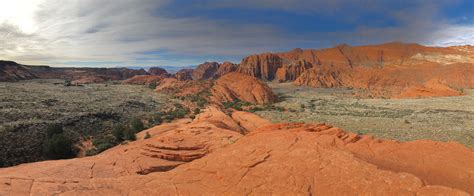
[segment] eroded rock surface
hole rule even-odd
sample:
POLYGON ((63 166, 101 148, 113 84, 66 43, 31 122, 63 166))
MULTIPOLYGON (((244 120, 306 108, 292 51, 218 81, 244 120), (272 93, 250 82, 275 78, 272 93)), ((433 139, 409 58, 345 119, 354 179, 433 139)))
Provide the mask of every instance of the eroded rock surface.
POLYGON ((168 75, 168 73, 165 69, 158 67, 151 67, 148 71, 149 74, 151 75, 155 75, 164 76, 168 75))
POLYGON ((205 62, 205 63, 198 65, 198 67, 192 71, 192 78, 195 80, 201 80, 212 79, 216 77, 216 74, 219 68, 219 63, 215 62, 205 62))
POLYGON ((179 71, 175 73, 175 76, 177 80, 182 81, 192 80, 192 77, 193 69, 183 69, 179 70, 179 71))
POLYGON ((212 100, 216 103, 232 102, 233 101, 239 100, 256 104, 261 104, 270 103, 274 102, 277 98, 270 88, 263 82, 258 80, 257 78, 246 75, 239 73, 229 73, 216 80, 214 85, 211 90, 212 96, 211 100, 212 100))
MULTIPOLYGON (((388 140, 381 140, 344 131, 326 124, 305 124, 299 123, 265 124, 243 136, 234 129, 240 124, 215 108, 210 108, 192 122, 181 120, 172 124, 164 124, 145 131, 152 133, 151 139, 143 139, 113 148, 97 156, 69 160, 51 161, 20 165, 10 168, 0 169, 0 195, 82 195, 86 194, 117 195, 214 195, 273 194, 292 195, 296 194, 313 195, 355 194, 368 195, 468 195, 473 193, 474 152, 459 144, 450 142, 416 141, 402 143, 388 140)), ((248 115, 240 112, 234 115, 244 119, 248 115)), ((251 119, 256 117, 251 114, 251 119)))
POLYGON ((408 98, 462 95, 460 88, 474 88, 474 50, 472 46, 443 47, 428 47, 417 44, 412 44, 397 42, 384 43, 386 44, 359 46, 340 45, 336 47, 316 50, 310 49, 295 49, 288 52, 251 55, 243 59, 237 71, 244 74, 266 80, 293 81, 297 85, 303 85, 315 87, 346 88, 359 89, 366 96, 393 98, 408 98), (441 81, 441 85, 432 85, 431 80, 441 81), (451 90, 446 89, 443 85, 448 86, 451 90))
POLYGON ((123 81, 122 84, 142 85, 147 85, 152 83, 156 83, 160 82, 163 78, 162 76, 158 75, 136 75, 138 76, 133 76, 133 77, 123 81))
POLYGON ((11 61, 4 61, 0 60, 0 82, 9 82, 27 79, 32 79, 37 78, 37 77, 23 66, 15 62, 11 61))

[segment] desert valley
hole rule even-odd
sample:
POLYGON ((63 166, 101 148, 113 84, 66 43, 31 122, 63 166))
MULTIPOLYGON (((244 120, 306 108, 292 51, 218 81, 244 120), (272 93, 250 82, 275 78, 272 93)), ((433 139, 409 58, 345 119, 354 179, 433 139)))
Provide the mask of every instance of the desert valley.
POLYGON ((197 0, 0 0, 0 196, 51 196, 246 195, 364 195, 463 196, 474 195, 474 0, 197 0))
POLYGON ((281 53, 266 53, 247 56, 238 64, 227 62, 206 62, 193 69, 184 69, 172 74, 157 66, 148 70, 121 68, 57 68, 45 66, 22 65, 11 61, 0 61, 1 120, 0 129, 1 163, 4 168, 0 169, 0 195, 81 195, 218 194, 330 194, 336 192, 343 194, 375 194, 466 195, 473 194, 474 174, 474 46, 433 47, 397 42, 360 46, 340 45, 332 48, 313 50, 296 49, 281 53))

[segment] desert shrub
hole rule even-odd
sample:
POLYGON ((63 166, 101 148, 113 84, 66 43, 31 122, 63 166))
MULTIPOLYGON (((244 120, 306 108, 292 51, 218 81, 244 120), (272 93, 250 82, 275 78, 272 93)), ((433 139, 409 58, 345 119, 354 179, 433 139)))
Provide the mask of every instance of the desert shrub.
POLYGON ((186 96, 186 99, 191 101, 192 102, 196 103, 199 107, 203 107, 209 103, 207 99, 205 99, 211 95, 211 94, 209 90, 204 90, 195 94, 189 95, 186 96))
POLYGON ((226 109, 231 108, 233 108, 240 111, 242 110, 242 106, 250 106, 251 104, 252 103, 242 101, 237 99, 231 102, 224 102, 223 105, 226 109))
POLYGON ((136 139, 135 133, 137 133, 131 129, 125 129, 124 136, 126 140, 135 141, 136 139))
POLYGON ((248 110, 248 111, 253 113, 259 111, 263 111, 264 109, 260 107, 253 107, 248 110))
POLYGON ((51 124, 47 127, 46 131, 48 139, 49 138, 56 134, 62 134, 64 132, 63 127, 59 124, 51 124))
POLYGON ((60 159, 71 158, 75 156, 72 140, 63 133, 57 133, 46 139, 43 143, 43 152, 45 156, 46 157, 50 159, 60 159))
POLYGON ((195 108, 193 112, 195 115, 199 114, 201 112, 200 108, 195 108))
POLYGON ((185 117, 187 113, 188 114, 189 113, 189 109, 184 107, 183 106, 179 104, 175 104, 175 108, 171 111, 168 113, 171 117, 172 119, 181 118, 185 117))
POLYGON ((296 112, 296 110, 292 108, 290 108, 289 111, 292 112, 296 112))
MULTIPOLYGON (((93 142, 94 148, 86 153, 86 155, 90 156, 93 155, 100 153, 106 150, 115 146, 120 142, 124 140, 123 139, 119 140, 116 139, 115 136, 113 137, 109 135, 102 135, 93 139, 93 142)), ((116 129, 119 130, 120 130, 120 128, 116 129)))
POLYGON ((120 142, 124 140, 124 133, 126 128, 122 125, 121 124, 116 126, 115 126, 112 131, 113 136, 115 137, 116 141, 120 142))
POLYGON ((149 88, 154 90, 155 89, 156 89, 157 84, 154 82, 150 83, 148 86, 149 88))
POLYGON ((148 131, 147 133, 146 131, 146 135, 145 133, 144 139, 148 139, 152 137, 151 136, 148 131))
POLYGON ((152 115, 152 117, 150 117, 149 123, 153 125, 158 125, 162 123, 163 119, 162 120, 162 115, 161 113, 157 113, 157 114, 152 115))
POLYGON ((301 104, 300 107, 301 109, 305 109, 307 107, 303 104, 301 104))
POLYGON ((196 103, 199 107, 203 107, 208 104, 208 101, 206 99, 202 98, 203 99, 198 99, 196 102, 196 103))
POLYGON ((144 126, 143 122, 138 118, 133 118, 130 123, 130 127, 132 131, 136 133, 137 132, 145 129, 144 126))

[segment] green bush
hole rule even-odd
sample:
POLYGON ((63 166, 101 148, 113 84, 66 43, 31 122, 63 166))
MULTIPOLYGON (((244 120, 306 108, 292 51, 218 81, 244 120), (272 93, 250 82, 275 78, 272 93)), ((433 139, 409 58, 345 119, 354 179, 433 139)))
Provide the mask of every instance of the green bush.
POLYGON ((194 111, 195 116, 196 115, 200 113, 202 111, 198 108, 195 108, 194 111))
POLYGON ((157 84, 154 82, 150 83, 148 86, 149 88, 154 90, 155 89, 156 89, 157 84))
POLYGON ((116 125, 112 131, 113 136, 115 137, 116 141, 120 142, 124 140, 124 133, 126 128, 122 125, 117 125, 117 127, 116 125))
POLYGON ((135 119, 132 119, 130 123, 131 129, 135 133, 145 129, 144 126, 143 122, 138 118, 133 118, 135 119))
POLYGON ((43 152, 45 156, 46 157, 50 159, 60 159, 71 158, 75 156, 73 145, 73 144, 70 138, 68 137, 63 133, 57 133, 59 134, 55 134, 48 138, 43 142, 43 152))
POLYGON ((233 108, 240 111, 242 110, 242 106, 250 106, 251 104, 252 103, 242 101, 237 99, 238 100, 235 100, 231 102, 227 102, 223 103, 223 105, 226 109, 231 108, 233 108))
POLYGON ((125 129, 124 136, 126 140, 135 141, 136 139, 135 133, 137 133, 131 129, 125 129))
POLYGON ((52 124, 48 126, 46 131, 47 135, 48 139, 49 138, 56 134, 61 134, 65 131, 63 131, 63 127, 59 124, 52 124))
MULTIPOLYGON (((113 147, 123 140, 117 140, 116 138, 109 135, 102 135, 93 139, 94 150, 92 154, 93 155, 97 154, 106 150, 113 147)), ((86 153, 87 155, 87 152, 86 153)))

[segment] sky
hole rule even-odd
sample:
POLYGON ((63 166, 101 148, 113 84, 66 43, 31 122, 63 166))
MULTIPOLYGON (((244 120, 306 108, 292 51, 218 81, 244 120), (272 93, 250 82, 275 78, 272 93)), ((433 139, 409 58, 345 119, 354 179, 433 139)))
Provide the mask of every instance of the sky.
POLYGON ((25 64, 59 66, 92 67, 143 66, 169 66, 180 67, 196 65, 206 61, 230 61, 238 63, 244 56, 256 53, 289 51, 294 48, 323 48, 345 43, 351 45, 364 45, 395 41, 418 43, 431 46, 474 45, 474 0, 276 0, 32 0, 0 0, 0 59, 16 61, 25 64))

